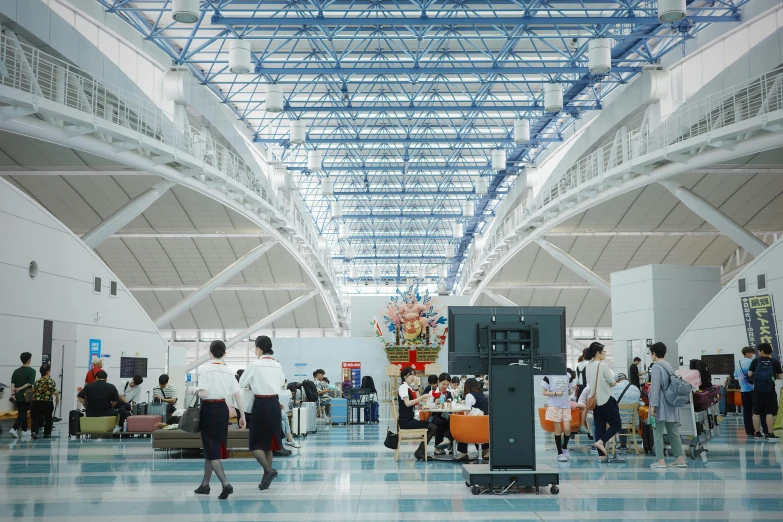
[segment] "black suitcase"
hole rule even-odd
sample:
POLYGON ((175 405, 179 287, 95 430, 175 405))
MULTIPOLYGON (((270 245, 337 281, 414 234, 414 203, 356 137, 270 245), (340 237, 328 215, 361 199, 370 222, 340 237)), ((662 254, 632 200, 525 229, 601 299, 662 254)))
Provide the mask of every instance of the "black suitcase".
POLYGON ((68 426, 69 436, 76 436, 79 431, 80 427, 79 428, 80 418, 83 416, 81 412, 77 410, 73 410, 69 412, 69 421, 68 426))
MULTIPOLYGON (((654 431, 650 425, 647 420, 642 422, 642 437, 643 447, 645 454, 649 453, 654 454, 655 450, 654 445, 654 431)), ((668 434, 664 434, 664 445, 667 446, 669 445, 669 441, 668 434)))
POLYGON ((147 413, 147 409, 148 403, 136 403, 135 408, 134 415, 146 415, 147 413))

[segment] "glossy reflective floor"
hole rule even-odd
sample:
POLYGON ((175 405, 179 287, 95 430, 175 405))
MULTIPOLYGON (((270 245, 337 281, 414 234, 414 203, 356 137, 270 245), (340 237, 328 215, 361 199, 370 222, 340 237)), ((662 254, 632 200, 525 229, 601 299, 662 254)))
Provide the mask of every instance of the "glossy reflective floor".
MULTIPOLYGON (((68 521, 162 521, 381 520, 732 520, 783 520, 783 446, 776 444, 747 442, 735 416, 725 419, 723 435, 708 445, 709 452, 697 460, 689 460, 689 470, 650 470, 651 457, 628 455, 626 464, 600 465, 587 451, 585 438, 572 445, 572 461, 562 467, 560 495, 523 493, 500 496, 473 496, 465 486, 458 466, 447 463, 413 461, 413 445, 407 446, 396 464, 392 452, 381 445, 387 425, 336 427, 320 426, 317 434, 308 436, 292 457, 276 459, 274 465, 281 475, 266 493, 256 489, 261 476, 256 462, 248 459, 233 459, 224 463, 236 493, 227 501, 218 501, 219 484, 213 476, 211 497, 196 497, 192 492, 201 479, 203 460, 168 457, 165 452, 153 452, 148 439, 89 441, 67 441, 67 437, 17 443, 5 432, 0 441, 0 519, 68 521)), ((539 431, 538 459, 556 465, 553 440, 539 431)), ((61 424, 56 431, 63 433, 67 427, 61 424)))

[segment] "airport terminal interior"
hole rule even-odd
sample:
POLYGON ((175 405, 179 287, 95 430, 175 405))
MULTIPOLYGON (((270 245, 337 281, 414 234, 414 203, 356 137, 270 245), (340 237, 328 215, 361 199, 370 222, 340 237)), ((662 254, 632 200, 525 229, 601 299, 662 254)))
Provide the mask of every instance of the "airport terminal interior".
POLYGON ((783 520, 783 405, 779 306, 783 295, 783 1, 761 0, 2 0, 0 15, 0 519, 88 522, 338 520, 783 520))

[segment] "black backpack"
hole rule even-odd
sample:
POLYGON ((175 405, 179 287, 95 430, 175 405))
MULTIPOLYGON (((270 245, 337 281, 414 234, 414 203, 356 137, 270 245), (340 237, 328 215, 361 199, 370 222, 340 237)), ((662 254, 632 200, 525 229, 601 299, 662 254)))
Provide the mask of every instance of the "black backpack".
POLYGON ((757 360, 756 366, 752 376, 754 391, 764 393, 775 391, 774 370, 772 359, 759 357, 757 360))
POLYGON ((701 379, 701 389, 710 388, 712 385, 712 378, 710 370, 704 362, 698 359, 691 359, 690 362, 690 369, 699 371, 701 379))
POLYGON ((305 392, 306 402, 318 402, 318 392, 316 387, 313 381, 309 380, 304 380, 301 384, 301 389, 305 392))

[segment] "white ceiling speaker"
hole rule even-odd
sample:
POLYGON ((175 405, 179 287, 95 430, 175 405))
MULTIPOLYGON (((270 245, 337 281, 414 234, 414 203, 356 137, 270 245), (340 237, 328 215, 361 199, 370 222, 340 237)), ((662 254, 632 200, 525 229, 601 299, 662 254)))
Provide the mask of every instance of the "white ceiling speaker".
POLYGON ((381 267, 377 265, 373 265, 371 270, 373 279, 378 280, 380 280, 381 276, 381 267))
POLYGON ((306 143, 306 135, 305 124, 303 120, 291 120, 290 125, 290 142, 294 144, 298 144, 300 145, 306 143))
POLYGON ((284 100, 282 86, 277 84, 269 84, 267 87, 267 95, 265 103, 267 113, 268 112, 277 113, 282 112, 284 104, 284 100))
POLYGON ((344 256, 346 260, 350 260, 354 257, 355 253, 354 247, 350 245, 346 245, 343 250, 344 256))
POLYGON ((343 213, 343 209, 342 204, 340 201, 334 201, 331 206, 331 212, 332 216, 334 219, 338 219, 342 217, 343 213))
POLYGON ((186 70, 178 69, 167 71, 164 75, 163 90, 164 98, 176 104, 183 105, 190 105, 190 97, 189 79, 190 73, 186 70))
POLYGON ((200 0, 172 0, 171 6, 172 18, 179 23, 193 24, 198 21, 200 14, 200 0))
POLYGON ((332 196, 334 192, 334 183, 332 179, 325 176, 321 181, 321 192, 323 196, 332 196))
POLYGON ((308 153, 308 170, 311 172, 317 172, 322 170, 322 161, 323 157, 321 151, 317 150, 309 150, 308 153))
POLYGON ((348 224, 347 223, 343 223, 339 225, 338 234, 339 239, 348 239, 350 236, 350 228, 348 224))
POLYGON ((517 144, 525 144, 529 143, 530 139, 530 125, 529 120, 520 118, 515 120, 514 125, 514 142, 517 144))
POLYGON ((462 202, 462 213, 463 217, 473 217, 475 213, 475 208, 473 200, 467 200, 462 202))
POLYGON ((493 149, 492 152, 492 166, 493 170, 500 172, 506 170, 506 151, 503 149, 493 149))
POLYGON ((455 239, 461 239, 463 236, 463 225, 460 223, 454 223, 452 226, 452 237, 455 239))
POLYGON ((444 265, 443 264, 440 268, 440 270, 439 275, 441 279, 446 279, 448 276, 448 266, 444 265))
POLYGON ((549 83, 544 85, 544 108, 545 112, 560 112, 563 107, 563 94, 562 85, 557 83, 549 83))
POLYGON ((357 266, 352 266, 349 271, 351 280, 352 279, 357 279, 359 276, 359 270, 357 266))
POLYGON ((658 0, 658 20, 664 23, 672 23, 683 19, 686 15, 686 0, 658 0))
POLYGON ((424 280, 426 276, 426 271, 425 267, 420 265, 416 267, 416 276, 419 281, 424 280))
POLYGON ((484 177, 479 177, 475 183, 475 191, 476 195, 482 196, 488 194, 488 181, 484 177))
POLYGON ((591 74, 607 74, 611 69, 611 47, 612 41, 608 38, 597 38, 589 40, 588 63, 588 67, 591 74))
POLYGON ((229 70, 235 74, 248 74, 254 71, 251 54, 251 43, 249 40, 239 39, 229 40, 229 70))
POLYGON ((319 234, 317 238, 317 246, 319 250, 326 250, 327 248, 327 240, 325 236, 321 234, 319 234))

